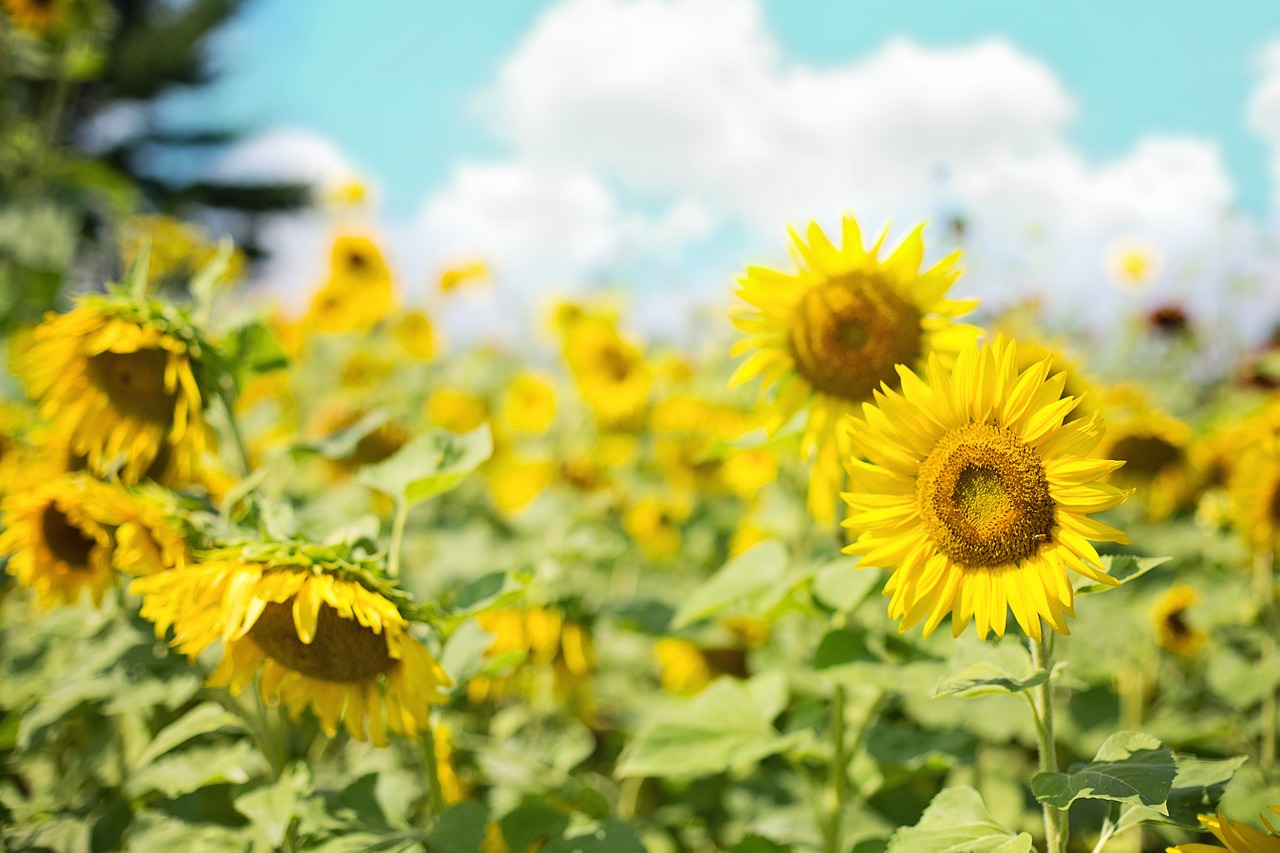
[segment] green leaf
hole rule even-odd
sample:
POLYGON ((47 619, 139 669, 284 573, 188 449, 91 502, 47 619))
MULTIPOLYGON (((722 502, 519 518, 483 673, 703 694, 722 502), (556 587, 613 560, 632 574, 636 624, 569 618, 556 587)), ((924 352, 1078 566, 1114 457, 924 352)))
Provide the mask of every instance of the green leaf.
POLYGON ((1026 833, 1015 833, 999 824, 989 815, 979 793, 970 787, 951 787, 943 790, 936 795, 916 825, 897 830, 890 840, 886 853, 1032 853, 1032 837, 1026 833))
POLYGON ((837 612, 847 612, 852 610, 864 600, 873 588, 883 580, 882 573, 874 570, 858 568, 858 559, 845 557, 831 562, 818 569, 814 574, 811 587, 813 595, 824 605, 837 612))
MULTIPOLYGON (((195 315, 202 323, 207 322, 212 316, 214 296, 218 287, 225 279, 234 251, 234 245, 230 237, 224 237, 219 243, 218 249, 214 257, 199 270, 190 282, 188 289, 194 301, 195 315)), ((279 366, 283 366, 283 353, 272 334, 270 339, 282 361, 279 366)))
POLYGON ((780 844, 757 834, 751 834, 744 837, 737 843, 726 849, 725 853, 787 853, 791 848, 780 844))
POLYGON ((820 670, 857 662, 878 662, 878 658, 869 650, 864 633, 852 631, 845 628, 831 630, 824 636, 814 654, 813 669, 820 670))
POLYGON ((483 804, 471 800, 454 805, 443 812, 428 837, 427 848, 434 853, 476 853, 484 839, 489 812, 483 804))
POLYGON ((780 709, 777 675, 766 675, 744 682, 725 677, 717 680, 695 697, 676 703, 642 724, 620 758, 616 773, 620 776, 689 777, 718 773, 731 768, 748 767, 763 758, 787 749, 794 738, 781 735, 771 723, 780 709))
POLYGON ((273 847, 279 847, 283 842, 286 833, 298 810, 299 801, 310 793, 312 781, 310 771, 304 763, 296 762, 286 768, 278 780, 273 783, 259 787, 237 796, 234 801, 235 808, 252 822, 255 827, 263 833, 273 847))
POLYGON ((275 335, 263 320, 256 320, 239 326, 230 332, 220 343, 221 355, 228 367, 237 388, 242 389, 252 377, 288 366, 288 360, 275 335))
POLYGON ((1023 677, 1015 676, 998 665, 991 663, 981 663, 975 664, 956 674, 941 679, 935 688, 934 697, 953 696, 975 696, 1001 693, 1016 694, 1039 686, 1057 677, 1065 666, 1065 661, 1054 662, 1050 671, 1039 671, 1023 677))
POLYGON ((194 747, 165 755, 130 775, 125 782, 125 791, 131 798, 155 790, 167 797, 174 798, 210 785, 225 783, 246 783, 251 777, 267 771, 266 763, 258 751, 247 741, 241 740, 233 743, 194 747))
MULTIPOLYGON (((1119 581, 1123 585, 1142 576, 1153 569, 1170 561, 1172 557, 1139 557, 1131 555, 1102 555, 1102 565, 1107 574, 1119 581)), ((1075 594, 1087 594, 1105 591, 1116 587, 1110 585, 1091 582, 1082 575, 1072 575, 1075 594)))
POLYGON ((145 767, 157 758, 189 740, 198 736, 221 730, 232 730, 243 731, 245 727, 239 718, 215 702, 207 702, 196 707, 160 731, 137 759, 134 766, 135 771, 145 767))
POLYGON ((454 488, 491 456, 492 440, 489 427, 485 425, 461 436, 441 429, 430 430, 417 437, 383 462, 361 468, 358 476, 361 483, 386 494, 398 502, 410 507, 454 488))
POLYGON ((615 818, 601 822, 599 829, 569 838, 556 839, 543 848, 543 853, 644 853, 645 848, 633 829, 615 818))
POLYGON ((1201 829, 1197 815, 1214 811, 1226 785, 1247 760, 1246 755, 1218 760, 1175 754, 1174 758, 1177 770, 1166 805, 1167 814, 1153 809, 1132 806, 1125 809, 1117 823, 1117 832, 1142 823, 1165 823, 1189 829, 1201 829))
POLYGON ((232 828, 212 823, 188 823, 154 810, 141 811, 130 835, 130 848, 137 850, 163 851, 167 850, 188 853, 241 853, 251 844, 243 828, 232 828))
POLYGON ((672 624, 673 630, 678 630, 690 624, 718 614, 745 600, 768 593, 778 586, 787 568, 788 556, 784 545, 776 540, 768 540, 757 545, 729 561, 691 594, 677 611, 672 624))
POLYGON ((1099 749, 1093 761, 1076 767, 1065 773, 1039 773, 1032 780, 1032 789, 1038 801, 1065 810, 1078 798, 1106 800, 1148 808, 1167 815, 1166 803, 1178 770, 1173 753, 1154 737, 1136 732, 1118 732, 1107 739, 1099 749))
POLYGON ((562 834, 568 824, 569 816, 560 810, 541 802, 530 802, 517 807, 499 821, 499 825, 505 840, 511 850, 528 850, 536 844, 556 838, 562 834))
POLYGON ((975 738, 969 733, 959 729, 943 730, 923 730, 909 724, 880 722, 871 726, 865 740, 868 754, 880 764, 915 770, 923 768, 942 769, 973 762, 975 755, 975 738))

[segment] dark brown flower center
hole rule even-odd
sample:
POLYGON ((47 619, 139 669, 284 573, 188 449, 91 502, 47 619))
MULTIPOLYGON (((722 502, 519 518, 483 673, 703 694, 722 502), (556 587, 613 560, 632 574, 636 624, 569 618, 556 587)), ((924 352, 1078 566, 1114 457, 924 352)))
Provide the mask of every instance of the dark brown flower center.
POLYGON ((45 544, 54 556, 74 570, 89 570, 91 553, 97 542, 81 529, 70 522, 66 515, 52 502, 45 507, 41 517, 41 534, 45 544))
POLYGON ((298 637, 292 613, 293 597, 284 602, 267 604, 247 635, 267 655, 282 665, 303 675, 320 680, 341 683, 365 681, 390 670, 397 662, 388 655, 386 637, 351 619, 342 618, 328 603, 320 606, 315 634, 312 643, 303 643, 298 637))
POLYGON ((1121 470, 1125 479, 1148 480, 1153 479, 1169 467, 1178 465, 1182 460, 1184 455, 1182 449, 1162 438, 1154 435, 1134 434, 1123 438, 1116 442, 1111 455, 1113 459, 1122 460, 1126 463, 1121 470))
POLYGON ((167 424, 171 422, 174 414, 177 392, 165 388, 165 374, 168 357, 163 349, 151 348, 129 353, 102 352, 89 358, 88 372, 91 382, 107 395, 112 406, 126 416, 154 423, 167 424))
POLYGON ((935 546, 959 565, 970 567, 993 567, 1017 563, 1037 552, 1041 544, 1050 540, 1055 524, 1055 506, 1039 454, 1007 429, 991 424, 971 424, 956 428, 942 437, 921 466, 917 480, 917 502, 924 524, 935 546))
POLYGON ((1192 630, 1185 620, 1185 608, 1179 608, 1166 614, 1164 620, 1164 626, 1169 635, 1176 640, 1184 639, 1192 635, 1192 630))
POLYGON ((790 347, 798 370, 818 391, 850 401, 868 400, 882 381, 897 387, 896 364, 914 365, 921 352, 921 313, 914 304, 873 276, 857 272, 810 289, 801 299, 795 310, 790 331, 790 347))
POLYGON ((632 366, 631 361, 619 347, 610 344, 600 351, 600 362, 605 372, 613 382, 620 383, 626 380, 630 374, 632 366))

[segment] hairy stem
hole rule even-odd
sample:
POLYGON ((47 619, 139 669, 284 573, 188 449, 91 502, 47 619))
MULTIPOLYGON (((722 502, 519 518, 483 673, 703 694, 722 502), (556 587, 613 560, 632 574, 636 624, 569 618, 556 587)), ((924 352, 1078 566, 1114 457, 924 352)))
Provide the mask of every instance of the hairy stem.
MULTIPOLYGON (((1050 680, 1046 680, 1034 689, 1033 708, 1036 716, 1039 753, 1039 767, 1041 772, 1054 772, 1058 771, 1056 744, 1054 728, 1053 689, 1050 680)), ((1068 830, 1066 812, 1048 804, 1043 804, 1047 853, 1065 853, 1068 830)), ((1042 637, 1040 641, 1028 640, 1036 672, 1049 672, 1053 663, 1053 634, 1042 627, 1042 637)))

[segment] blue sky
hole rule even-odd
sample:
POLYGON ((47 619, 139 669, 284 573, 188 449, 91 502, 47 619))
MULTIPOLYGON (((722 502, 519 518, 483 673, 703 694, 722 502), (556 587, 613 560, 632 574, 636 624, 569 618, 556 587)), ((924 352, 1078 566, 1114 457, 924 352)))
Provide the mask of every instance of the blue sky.
MULTIPOLYGON (((331 139, 381 186, 387 211, 396 216, 413 214, 431 190, 441 185, 458 159, 501 155, 504 149, 474 106, 476 95, 490 85, 500 64, 550 3, 516 0, 470 3, 375 0, 363 3, 252 0, 220 43, 214 59, 223 70, 222 80, 207 93, 184 101, 177 111, 186 116, 216 116, 249 129, 280 125, 308 128, 331 139)), ((843 0, 764 0, 765 19, 788 59, 818 67, 856 61, 894 36, 906 36, 930 46, 962 45, 984 37, 1003 36, 1052 68, 1080 107, 1067 135, 1087 157, 1101 160, 1122 154, 1146 133, 1193 133, 1217 141, 1243 208, 1260 215, 1269 197, 1266 146, 1244 126, 1246 102, 1257 77, 1258 55, 1269 38, 1280 34, 1280 5, 1260 0, 1209 7, 1200 2, 1044 2, 1040 0, 902 0, 874 2, 843 0)))

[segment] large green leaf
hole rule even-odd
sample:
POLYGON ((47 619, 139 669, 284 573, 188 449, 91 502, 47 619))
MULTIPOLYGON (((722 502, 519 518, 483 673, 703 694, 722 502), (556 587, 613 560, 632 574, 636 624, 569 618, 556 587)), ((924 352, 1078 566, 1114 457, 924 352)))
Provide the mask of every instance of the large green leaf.
POLYGON ((779 587, 787 568, 788 556, 784 545, 776 540, 769 540, 759 544, 728 562, 699 587, 693 591, 677 611, 672 624, 673 629, 677 630, 690 624, 716 615, 753 598, 768 594, 779 587))
POLYGON ((244 730, 244 724, 239 718, 215 702, 207 702, 196 707, 160 731, 137 759, 134 769, 139 770, 181 744, 198 736, 221 730, 244 730))
POLYGON ((543 848, 543 853, 644 853, 644 845, 631 827, 615 819, 603 821, 598 828, 569 838, 556 839, 543 848))
POLYGON ((412 506, 455 488, 471 473, 490 457, 493 447, 489 427, 485 425, 461 436, 438 428, 430 430, 418 436, 385 461, 360 468, 359 479, 363 484, 386 494, 403 505, 412 506))
POLYGON ((750 766, 764 757, 785 750, 794 739, 781 735, 771 723, 781 709, 779 678, 766 675, 744 682, 725 677, 715 681, 697 696, 678 703, 642 725, 621 756, 617 770, 618 776, 688 777, 712 774, 735 768, 750 766))
POLYGON ((304 763, 296 762, 287 768, 275 782, 255 788, 237 796, 234 801, 236 810, 249 819, 274 847, 279 847, 283 841, 289 826, 297 814, 300 801, 310 793, 312 781, 311 772, 304 763))
POLYGON ((997 823, 988 813, 979 793, 970 787, 953 787, 944 789, 936 795, 916 825, 897 830, 890 840, 886 853, 1030 853, 1032 849, 1032 837, 1026 833, 1015 833, 997 823))
POLYGON ((1178 771, 1173 752, 1154 737, 1136 732, 1118 732, 1107 739, 1099 749, 1093 761, 1074 767, 1068 772, 1039 773, 1032 780, 1032 789, 1038 801, 1065 810, 1077 799, 1083 798, 1104 800, 1148 808, 1167 815, 1166 803, 1178 771))
POLYGON ((834 611, 843 612, 851 611, 865 599, 873 588, 883 580, 884 573, 871 569, 858 569, 858 558, 843 557, 821 566, 814 574, 811 589, 815 598, 834 611))
POLYGON ((1166 823, 1189 829, 1200 829, 1197 815, 1213 812, 1227 784, 1248 758, 1243 756, 1217 760, 1174 754, 1177 771, 1165 806, 1166 812, 1142 807, 1129 807, 1122 813, 1118 822, 1118 831, 1143 823, 1166 823))
POLYGON ((427 842, 427 849, 436 853, 477 853, 484 838, 489 814, 487 808, 481 803, 469 801, 457 804, 445 810, 433 828, 427 842))

